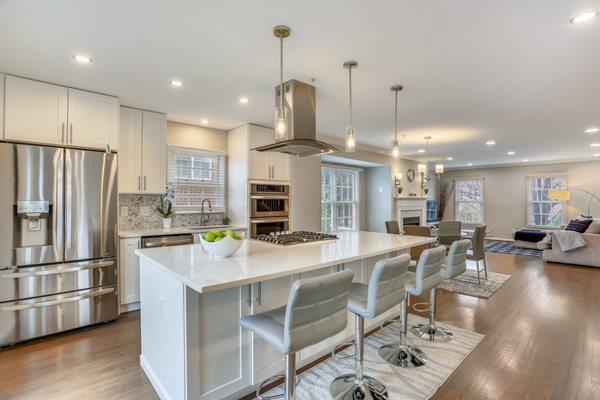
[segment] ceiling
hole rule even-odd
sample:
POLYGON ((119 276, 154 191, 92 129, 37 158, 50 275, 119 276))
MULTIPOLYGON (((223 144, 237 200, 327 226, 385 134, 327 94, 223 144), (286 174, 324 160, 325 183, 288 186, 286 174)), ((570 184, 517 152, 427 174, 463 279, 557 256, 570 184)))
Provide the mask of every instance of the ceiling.
POLYGON ((394 132, 394 98, 389 86, 400 83, 406 87, 399 97, 399 121, 402 155, 412 158, 424 158, 417 150, 424 147, 424 135, 432 136, 427 152, 430 161, 442 160, 447 167, 512 163, 588 159, 600 151, 589 147, 592 142, 600 142, 600 136, 583 133, 586 128, 600 125, 600 17, 582 25, 569 24, 569 19, 581 12, 600 8, 600 0, 447 1, 391 0, 368 2, 357 0, 250 1, 146 0, 72 0, 0 0, 0 71, 119 96, 123 104, 166 112, 171 120, 195 124, 207 118, 209 127, 228 129, 249 121, 271 126, 274 113, 273 91, 278 79, 278 44, 271 31, 276 24, 290 25, 293 35, 285 41, 285 80, 293 78, 308 82, 316 76, 318 135, 342 138, 347 121, 347 72, 341 64, 350 58, 358 61, 359 67, 353 73, 354 114, 358 143, 388 151, 394 132), (94 61, 86 66, 74 62, 71 56, 76 53, 88 54, 94 61), (168 82, 179 78, 184 85, 173 89, 168 82), (238 104, 239 96, 248 96, 250 104, 238 104), (484 145, 491 138, 498 143, 494 146, 484 145))

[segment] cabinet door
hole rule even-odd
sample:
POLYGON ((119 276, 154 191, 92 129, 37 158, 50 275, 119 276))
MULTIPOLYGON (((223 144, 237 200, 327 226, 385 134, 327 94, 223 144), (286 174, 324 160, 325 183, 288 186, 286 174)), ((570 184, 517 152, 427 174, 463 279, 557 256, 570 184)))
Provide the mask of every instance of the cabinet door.
MULTIPOLYGON (((264 312, 270 310, 286 305, 288 301, 289 295, 293 281, 292 277, 288 276, 259 283, 252 285, 253 298, 252 305, 253 314, 264 312)), ((271 345, 257 335, 252 334, 253 373, 252 384, 258 384, 267 378, 283 370, 285 365, 284 362, 284 356, 271 345)))
POLYGON ((118 147, 119 105, 118 99, 114 97, 75 89, 69 89, 68 114, 69 125, 68 134, 68 144, 74 146, 105 150, 108 144, 112 150, 116 151, 118 147))
POLYGON ((143 111, 143 118, 142 157, 142 190, 146 193, 154 193, 161 194, 165 192, 166 184, 166 137, 167 123, 165 114, 143 111))
MULTIPOLYGON (((272 162, 271 152, 261 152, 253 150, 250 150, 249 163, 249 179, 266 180, 272 179, 272 162)), ((250 125, 249 128, 249 145, 250 149, 270 144, 274 141, 274 131, 271 129, 250 125)))
POLYGON ((271 152, 270 155, 271 159, 270 163, 272 167, 272 179, 280 181, 290 181, 290 165, 291 161, 290 159, 291 155, 275 152, 271 152))
POLYGON ((143 111, 125 107, 121 107, 120 124, 120 136, 119 163, 118 172, 119 176, 118 185, 120 193, 139 193, 142 189, 142 117, 143 111))
POLYGON ((135 250, 140 248, 140 238, 127 238, 120 240, 119 276, 120 305, 123 305, 140 301, 140 279, 139 258, 135 255, 135 250))
POLYGON ((60 145, 66 142, 68 97, 68 88, 11 76, 6 76, 5 83, 5 139, 17 141, 60 145))

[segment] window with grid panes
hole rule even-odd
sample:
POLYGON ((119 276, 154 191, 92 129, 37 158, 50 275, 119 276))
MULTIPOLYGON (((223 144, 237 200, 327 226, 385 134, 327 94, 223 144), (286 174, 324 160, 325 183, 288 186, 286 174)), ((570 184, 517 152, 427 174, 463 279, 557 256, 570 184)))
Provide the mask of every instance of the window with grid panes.
POLYGON ((555 189, 560 190, 566 186, 566 174, 554 174, 550 175, 532 175, 527 177, 527 224, 533 226, 559 227, 564 221, 563 209, 564 203, 560 200, 555 200, 548 197, 549 190, 555 189))
POLYGON ((321 227, 324 232, 343 230, 359 230, 359 170, 341 167, 327 166, 322 166, 322 172, 321 227))

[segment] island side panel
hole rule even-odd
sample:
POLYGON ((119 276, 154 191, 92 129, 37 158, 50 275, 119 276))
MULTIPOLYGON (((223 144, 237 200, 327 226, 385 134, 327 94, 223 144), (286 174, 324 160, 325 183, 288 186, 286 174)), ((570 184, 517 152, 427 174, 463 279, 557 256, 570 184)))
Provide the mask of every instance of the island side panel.
POLYGON ((162 400, 176 400, 185 399, 185 363, 184 328, 184 302, 185 286, 166 272, 161 267, 151 260, 142 256, 140 260, 140 293, 141 315, 141 341, 142 353, 140 357, 140 364, 162 400))

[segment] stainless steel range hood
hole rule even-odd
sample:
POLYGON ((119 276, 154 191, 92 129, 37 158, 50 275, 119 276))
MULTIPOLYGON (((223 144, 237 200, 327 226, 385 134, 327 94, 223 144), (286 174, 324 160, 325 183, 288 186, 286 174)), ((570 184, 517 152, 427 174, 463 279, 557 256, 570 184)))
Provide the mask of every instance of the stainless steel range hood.
MULTIPOLYGON (((311 85, 295 80, 290 80, 284 83, 284 104, 288 109, 288 131, 287 136, 289 139, 253 149, 259 151, 270 151, 279 152, 301 157, 326 154, 340 151, 336 148, 326 143, 316 140, 316 104, 315 87, 311 85)), ((276 104, 279 104, 280 86, 278 85, 275 90, 276 94, 276 104)))

